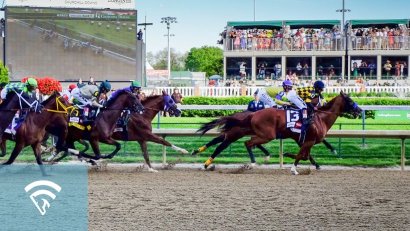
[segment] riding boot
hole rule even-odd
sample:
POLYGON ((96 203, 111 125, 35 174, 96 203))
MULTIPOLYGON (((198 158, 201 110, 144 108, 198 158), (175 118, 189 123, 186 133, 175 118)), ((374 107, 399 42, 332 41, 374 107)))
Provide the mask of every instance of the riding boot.
POLYGON ((302 124, 301 131, 298 143, 300 146, 304 143, 308 127, 309 126, 310 120, 307 114, 307 109, 302 109, 302 124))

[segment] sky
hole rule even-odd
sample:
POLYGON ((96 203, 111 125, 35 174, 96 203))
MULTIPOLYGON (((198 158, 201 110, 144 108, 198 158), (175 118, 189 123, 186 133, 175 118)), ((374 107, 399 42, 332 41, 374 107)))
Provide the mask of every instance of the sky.
MULTIPOLYGON (((185 53, 194 47, 211 46, 219 46, 215 43, 220 39, 219 33, 223 31, 228 21, 254 21, 254 1, 255 3, 255 17, 256 21, 270 20, 293 20, 297 19, 314 20, 326 19, 333 20, 342 20, 342 14, 335 11, 342 8, 342 0, 136 0, 136 8, 138 12, 138 23, 144 23, 146 18, 146 23, 153 23, 153 26, 147 26, 146 35, 146 40, 147 52, 151 52, 155 53, 167 47, 167 27, 165 23, 160 23, 162 17, 177 17, 177 23, 170 25, 170 34, 176 35, 170 38, 170 47, 181 53, 185 53)), ((410 19, 410 0, 345 0, 345 9, 350 9, 350 12, 345 13, 345 19, 410 19)))

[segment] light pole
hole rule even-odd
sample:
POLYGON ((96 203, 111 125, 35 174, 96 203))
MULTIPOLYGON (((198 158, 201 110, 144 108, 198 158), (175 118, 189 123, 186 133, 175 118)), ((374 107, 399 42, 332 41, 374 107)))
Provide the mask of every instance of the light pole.
POLYGON ((170 36, 174 36, 172 35, 170 35, 170 24, 173 23, 177 23, 176 18, 177 17, 168 17, 170 16, 161 18, 161 23, 165 23, 167 24, 167 28, 168 46, 168 80, 170 84, 171 78, 171 65, 170 48, 170 36))
POLYGON ((254 21, 256 21, 256 0, 253 0, 253 12, 254 10, 253 15, 254 21))
POLYGON ((345 9, 345 0, 342 0, 342 9, 339 9, 335 11, 338 12, 342 12, 342 25, 345 41, 345 58, 344 56, 345 64, 345 75, 344 77, 343 75, 343 80, 345 76, 347 78, 349 76, 348 72, 349 74, 348 54, 348 37, 347 33, 348 31, 345 20, 345 12, 349 12, 352 10, 348 9, 345 9))
POLYGON ((148 86, 147 85, 147 81, 146 74, 147 73, 146 66, 147 59, 146 56, 146 48, 147 50, 146 46, 147 42, 146 37, 146 27, 149 26, 153 25, 153 23, 147 23, 146 20, 146 15, 145 17, 145 21, 144 23, 136 24, 139 26, 144 26, 144 35, 145 51, 144 68, 144 87, 148 86))

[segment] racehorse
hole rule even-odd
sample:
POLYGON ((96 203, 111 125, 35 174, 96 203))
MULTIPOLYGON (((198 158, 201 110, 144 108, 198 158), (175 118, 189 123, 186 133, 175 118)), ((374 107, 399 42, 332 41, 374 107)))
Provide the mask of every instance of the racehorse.
POLYGON ((126 132, 120 131, 114 132, 112 137, 117 140, 130 141, 136 141, 138 142, 143 153, 143 156, 146 163, 150 172, 157 172, 152 167, 149 159, 149 155, 147 149, 147 141, 149 141, 167 146, 171 148, 184 154, 189 153, 184 149, 180 148, 170 143, 161 137, 155 135, 152 131, 152 125, 151 123, 155 116, 162 110, 169 113, 172 116, 179 116, 181 113, 174 101, 164 90, 161 95, 150 96, 142 100, 142 103, 145 109, 143 114, 132 113, 130 118, 126 127, 126 132))
MULTIPOLYGON (((222 133, 224 133, 224 141, 216 148, 215 152, 220 153, 233 142, 239 139, 236 133, 228 132, 239 128, 242 130, 242 134, 251 136, 251 139, 245 142, 247 148, 266 143, 274 139, 279 138, 283 139, 290 138, 298 142, 299 134, 289 130, 286 125, 286 110, 282 110, 271 108, 252 113, 242 119, 238 119, 232 116, 223 117, 204 125, 199 131, 203 134, 216 127, 222 127, 222 133)), ((291 169, 291 173, 297 175, 298 173, 296 168, 300 160, 313 160, 310 155, 310 150, 314 145, 323 141, 328 131, 332 126, 338 117, 343 113, 349 113, 356 117, 362 112, 359 106, 348 96, 342 92, 334 98, 326 105, 315 111, 312 119, 312 123, 309 127, 305 141, 301 146, 297 155, 287 153, 284 155, 296 159, 291 169)), ((208 162, 213 161, 212 156, 208 162)))
MULTIPOLYGON (((195 155, 204 151, 208 148, 219 143, 222 143, 225 139, 226 134, 223 133, 216 137, 206 144, 195 150, 190 154, 195 155)), ((237 140, 245 136, 246 136, 246 132, 240 127, 235 127, 228 131, 227 132, 231 133, 226 136, 232 137, 236 137, 237 140)), ((245 111, 241 112, 238 112, 230 116, 237 118, 239 120, 244 119, 252 113, 254 113, 250 111, 245 111)), ((331 144, 324 139, 322 142, 333 154, 337 154, 337 151, 333 148, 331 144)), ((254 146, 258 148, 265 154, 265 158, 268 159, 270 158, 270 153, 261 145, 254 146)), ((248 153, 252 163, 255 163, 255 158, 251 147, 246 147, 248 153)), ((207 129, 207 127, 211 126, 212 122, 210 122, 202 126, 198 131, 201 132, 207 129)), ((311 164, 315 165, 316 169, 320 169, 320 167, 315 161, 312 156, 309 157, 311 164)), ((223 150, 215 150, 211 157, 214 160, 223 150)), ((205 165, 204 167, 206 168, 209 166, 205 165)), ((215 123, 219 120, 214 120, 215 123)), ((315 104, 315 102, 312 103, 315 104)))
MULTIPOLYGON (((171 115, 179 116, 181 113, 174 101, 164 90, 161 95, 150 96, 142 100, 141 102, 144 107, 144 114, 132 113, 125 123, 113 133, 112 138, 124 141, 136 141, 138 142, 143 153, 144 159, 148 167, 148 171, 153 172, 158 172, 152 168, 149 158, 149 155, 147 149, 147 141, 149 141, 167 146, 184 154, 188 153, 186 150, 173 145, 164 139, 152 133, 152 125, 151 123, 155 116, 162 110, 167 112, 171 115)), ((84 152, 88 149, 88 144, 85 142, 86 149, 81 152, 84 152)), ((56 160, 57 161, 61 160, 63 157, 56 160)))
MULTIPOLYGON (((44 176, 45 174, 44 168, 42 167, 41 152, 41 143, 46 132, 46 127, 50 125, 50 131, 59 136, 59 141, 57 143, 57 152, 65 150, 64 143, 67 133, 67 113, 68 103, 59 94, 55 92, 46 100, 42 104, 42 109, 41 113, 33 112, 28 113, 25 119, 16 131, 14 139, 9 137, 10 139, 15 140, 15 146, 8 160, 3 165, 11 165, 23 148, 31 145, 37 162, 44 176), (51 129, 61 123, 57 130, 51 129)), ((5 140, 1 143, 5 145, 5 140)), ((2 137, 6 139, 6 136, 2 137)))
POLYGON ((37 110, 38 103, 35 99, 34 97, 27 97, 27 95, 22 92, 20 93, 14 92, 16 91, 13 91, 9 92, 6 98, 0 105, 0 114, 1 112, 0 121, 0 138, 1 138, 4 132, 11 123, 16 113, 16 112, 20 110, 20 114, 23 110, 28 110, 31 108, 35 108, 33 109, 37 110))
POLYGON ((144 108, 140 101, 130 92, 123 90, 119 90, 119 93, 114 97, 108 100, 104 109, 102 109, 96 118, 89 131, 85 128, 83 130, 73 126, 69 126, 68 131, 68 135, 66 140, 69 150, 73 152, 74 146, 74 142, 80 140, 89 140, 95 156, 90 156, 83 152, 77 152, 78 156, 95 160, 108 158, 111 159, 121 149, 121 145, 111 137, 114 131, 117 121, 124 109, 127 109, 133 112, 142 113, 144 108), (115 146, 115 150, 110 154, 102 156, 99 147, 99 142, 115 146))

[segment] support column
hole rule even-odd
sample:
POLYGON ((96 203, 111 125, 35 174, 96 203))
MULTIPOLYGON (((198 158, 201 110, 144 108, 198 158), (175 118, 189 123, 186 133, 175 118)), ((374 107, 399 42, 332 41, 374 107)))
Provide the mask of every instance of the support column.
POLYGON ((282 75, 281 77, 284 81, 285 80, 286 74, 287 65, 286 60, 286 56, 282 56, 281 58, 282 72, 281 71, 282 75))
POLYGON ((380 81, 382 76, 382 67, 383 69, 382 62, 382 57, 381 55, 377 55, 377 81, 380 81))
POLYGON ((223 67, 224 73, 223 77, 224 83, 226 83, 227 73, 226 75, 227 71, 227 59, 228 58, 224 57, 223 62, 223 67))
POLYGON ((254 56, 252 56, 252 67, 251 76, 252 74, 251 79, 252 81, 256 81, 256 70, 257 72, 256 57, 254 56))
POLYGON ((406 77, 407 81, 410 77, 410 66, 409 68, 410 62, 410 56, 408 56, 407 69, 408 74, 407 72, 407 79, 406 77))
POLYGON ((348 74, 347 72, 348 76, 348 80, 350 81, 351 75, 351 56, 348 56, 348 65, 347 63, 348 67, 348 74))
POLYGON ((345 60, 345 56, 342 56, 342 61, 341 68, 342 66, 341 75, 344 80, 346 75, 345 70, 345 64, 346 66, 345 60))
POLYGON ((311 76, 313 83, 316 79, 316 56, 312 56, 311 65, 311 76))

